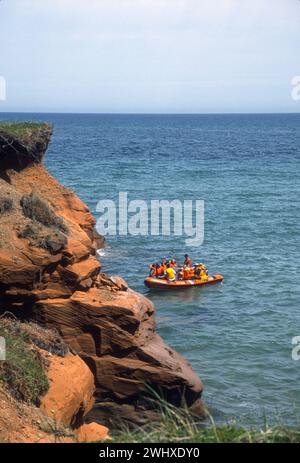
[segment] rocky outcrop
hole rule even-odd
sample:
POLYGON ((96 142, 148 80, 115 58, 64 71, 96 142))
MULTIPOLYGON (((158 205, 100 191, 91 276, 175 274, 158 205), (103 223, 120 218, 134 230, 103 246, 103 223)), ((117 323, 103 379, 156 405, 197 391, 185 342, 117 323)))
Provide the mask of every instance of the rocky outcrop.
MULTIPOLYGON (((101 264, 96 257, 96 249, 103 246, 103 240, 94 230, 95 221, 89 210, 73 192, 63 187, 47 172, 42 163, 29 161, 22 169, 14 167, 14 162, 1 164, 2 149, 0 146, 0 201, 9 198, 12 207, 0 214, 0 307, 14 312, 19 318, 32 319, 47 327, 58 329, 65 341, 86 363, 94 374, 96 386, 95 405, 88 418, 103 424, 125 420, 134 424, 143 424, 156 416, 152 398, 154 391, 173 404, 180 405, 184 400, 196 413, 201 412, 201 400, 202 384, 189 365, 182 357, 166 345, 156 332, 155 309, 149 300, 129 288, 121 278, 108 276, 101 273, 101 264), (47 205, 47 217, 54 213, 54 219, 47 223, 44 216, 40 217, 41 202, 38 210, 30 214, 22 208, 22 199, 25 195, 37 198, 47 205), (54 238, 63 243, 60 247, 52 245, 54 238), (57 219, 63 220, 63 228, 57 219)), ((49 143, 45 139, 44 147, 49 143)))
POLYGON ((92 408, 94 403, 94 377, 85 362, 77 355, 70 352, 68 347, 57 332, 43 328, 39 325, 32 323, 22 323, 10 317, 0 317, 0 329, 1 335, 7 337, 7 362, 0 362, 0 441, 19 443, 20 442, 76 442, 80 439, 93 439, 98 436, 98 440, 104 440, 104 435, 108 436, 108 430, 91 423, 91 430, 84 422, 85 417, 92 408), (22 361, 16 360, 20 357, 22 361), (14 376, 12 381, 12 371, 14 376))
POLYGON ((108 431, 109 431, 107 427, 101 425, 96 423, 90 423, 88 424, 84 424, 81 426, 76 430, 76 434, 77 442, 82 443, 89 443, 105 441, 105 440, 109 439, 108 431))
POLYGON ((18 401, 5 390, 0 383, 0 443, 71 443, 76 442, 76 433, 59 426, 59 425, 48 421, 47 417, 36 407, 31 404, 18 401))
POLYGON ((39 124, 31 124, 26 128, 22 130, 22 135, 15 135, 17 134, 0 128, 0 157, 1 169, 4 170, 11 169, 20 170, 31 164, 40 162, 47 148, 52 132, 52 127, 47 124, 37 125, 39 124))
POLYGON ((57 422, 69 427, 75 427, 83 424, 83 419, 92 408, 94 404, 94 378, 90 370, 83 360, 77 355, 70 353, 64 357, 54 356, 46 356, 49 363, 47 374, 49 381, 49 389, 45 395, 40 400, 40 408, 45 415, 57 422))
POLYGON ((88 292, 76 291, 69 299, 51 299, 38 301, 34 306, 34 317, 38 322, 54 327, 60 319, 60 332, 66 341, 89 365, 95 376, 97 402, 90 416, 94 420, 109 424, 120 419, 120 412, 123 420, 141 424, 145 423, 149 417, 154 418, 150 398, 152 389, 174 404, 179 406, 183 398, 190 407, 198 400, 201 384, 189 365, 181 356, 166 346, 160 337, 156 334, 154 312, 154 307, 149 300, 129 289, 124 291, 118 289, 110 290, 105 287, 93 286, 88 292))

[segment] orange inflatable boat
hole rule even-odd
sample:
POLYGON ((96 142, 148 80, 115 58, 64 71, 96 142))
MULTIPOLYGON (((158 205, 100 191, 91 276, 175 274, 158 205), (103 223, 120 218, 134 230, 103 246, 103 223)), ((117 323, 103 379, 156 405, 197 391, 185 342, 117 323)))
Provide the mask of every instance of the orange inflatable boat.
POLYGON ((183 289, 205 285, 207 285, 223 281, 223 276, 219 274, 215 274, 217 275, 209 276, 207 280, 195 279, 183 280, 169 281, 163 278, 148 277, 144 280, 144 284, 149 288, 158 289, 168 290, 172 289, 183 289))

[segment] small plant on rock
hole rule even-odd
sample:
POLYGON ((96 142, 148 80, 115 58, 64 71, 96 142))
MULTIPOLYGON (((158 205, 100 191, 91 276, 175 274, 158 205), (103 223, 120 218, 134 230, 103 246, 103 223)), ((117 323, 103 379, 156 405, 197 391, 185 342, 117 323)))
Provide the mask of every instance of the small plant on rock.
POLYGON ((29 403, 38 404, 40 398, 48 389, 49 385, 47 376, 44 370, 44 365, 40 354, 36 351, 32 350, 28 342, 28 337, 25 333, 21 333, 18 329, 17 322, 12 322, 6 319, 0 318, 0 336, 4 337, 6 341, 7 351, 6 361, 0 362, 0 379, 8 388, 11 393, 16 399, 25 401, 29 403))
POLYGON ((17 235, 21 238, 23 238, 33 240, 37 240, 40 236, 40 232, 41 230, 39 226, 33 222, 26 224, 25 228, 17 235))
POLYGON ((61 251, 65 246, 67 242, 66 235, 59 230, 51 229, 50 232, 45 233, 46 229, 41 226, 40 224, 35 221, 31 221, 33 222, 26 224, 23 230, 20 231, 18 235, 20 237, 28 240, 30 246, 36 247, 48 250, 51 254, 55 254, 61 251))
POLYGON ((2 214, 7 213, 12 211, 13 207, 13 201, 11 198, 5 197, 0 197, 0 214, 2 214))
POLYGON ((67 242, 66 236, 63 233, 59 232, 54 232, 54 233, 47 235, 41 239, 38 246, 49 251, 50 253, 55 254, 61 250, 62 249, 63 249, 67 242))
POLYGON ((64 233, 68 233, 68 228, 63 219, 57 216, 51 208, 48 203, 32 193, 23 196, 21 200, 21 204, 23 211, 24 215, 28 218, 36 221, 47 227, 51 227, 59 230, 64 233))

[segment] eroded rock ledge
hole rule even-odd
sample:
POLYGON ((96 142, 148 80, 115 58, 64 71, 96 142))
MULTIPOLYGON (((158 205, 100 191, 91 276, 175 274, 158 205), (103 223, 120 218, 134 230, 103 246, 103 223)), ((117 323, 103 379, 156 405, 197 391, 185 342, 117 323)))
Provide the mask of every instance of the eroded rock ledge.
MULTIPOLYGON (((10 310, 20 318, 33 320, 49 328, 56 328, 68 344, 86 363, 94 374, 96 387, 96 403, 90 414, 90 420, 110 425, 124 420, 134 424, 142 424, 157 417, 152 402, 150 389, 155 390, 171 403, 179 406, 183 399, 197 414, 202 412, 201 395, 203 385, 186 360, 165 344, 156 331, 154 306, 149 300, 129 288, 121 278, 108 276, 101 273, 101 264, 96 257, 96 249, 103 246, 103 239, 94 230, 95 220, 86 206, 73 192, 65 188, 48 173, 43 165, 41 152, 47 148, 52 131, 45 128, 44 132, 38 131, 38 156, 32 157, 32 149, 22 153, 20 162, 18 143, 15 137, 12 151, 0 144, 0 310, 10 310), (63 219, 65 228, 55 229, 56 220, 48 224, 39 214, 25 215, 22 206, 23 195, 32 195, 44 202, 55 216, 63 219), (60 241, 61 246, 53 245, 55 239, 60 241)), ((9 134, 4 134, 4 139, 9 139, 9 134)), ((31 147, 35 145, 31 137, 31 147)))

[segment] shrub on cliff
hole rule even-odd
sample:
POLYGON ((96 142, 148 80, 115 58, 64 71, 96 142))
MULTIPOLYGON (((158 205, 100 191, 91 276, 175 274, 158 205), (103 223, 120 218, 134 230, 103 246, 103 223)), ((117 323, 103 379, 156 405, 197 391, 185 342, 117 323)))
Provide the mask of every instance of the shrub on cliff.
POLYGON ((21 238, 23 238, 27 239, 31 241, 32 239, 32 244, 33 246, 33 241, 35 241, 39 239, 41 231, 41 227, 39 225, 32 222, 33 223, 26 224, 26 225, 23 230, 19 232, 18 236, 21 238))
POLYGON ((32 342, 36 346, 54 355, 63 357, 68 354, 70 350, 68 346, 60 336, 58 332, 54 329, 47 329, 37 324, 32 322, 28 323, 15 323, 15 330, 19 333, 26 337, 27 342, 32 342))
POLYGON ((6 360, 0 362, 0 380, 5 383, 11 393, 16 399, 37 404, 39 397, 45 393, 49 386, 48 380, 44 370, 45 366, 42 359, 37 350, 33 350, 28 343, 29 339, 27 335, 18 329, 18 322, 0 318, 0 336, 5 338, 6 344, 6 360))
POLYGON ((55 254, 65 247, 67 242, 67 238, 63 233, 58 230, 53 229, 50 233, 45 234, 43 227, 35 221, 31 221, 33 222, 26 224, 23 230, 20 231, 18 235, 20 238, 24 238, 28 240, 30 245, 36 247, 42 248, 48 250, 50 253, 55 254))
POLYGON ((58 252, 66 245, 67 241, 66 237, 60 232, 55 232, 53 233, 45 236, 40 242, 40 243, 39 247, 43 248, 54 254, 58 252))
POLYGON ((0 197, 0 214, 3 214, 9 212, 13 209, 13 201, 11 198, 5 197, 0 197))
POLYGON ((26 217, 36 221, 47 227, 51 227, 56 229, 64 233, 68 233, 68 228, 63 219, 63 218, 57 216, 51 208, 48 203, 32 193, 23 196, 21 200, 21 204, 23 212, 26 217))

